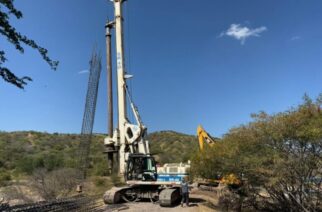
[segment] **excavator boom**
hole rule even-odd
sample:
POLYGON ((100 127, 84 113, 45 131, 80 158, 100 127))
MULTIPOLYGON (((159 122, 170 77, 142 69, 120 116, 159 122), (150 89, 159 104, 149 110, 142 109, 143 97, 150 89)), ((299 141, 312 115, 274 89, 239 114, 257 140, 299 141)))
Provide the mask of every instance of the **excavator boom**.
POLYGON ((202 151, 204 150, 204 142, 206 142, 209 146, 213 146, 216 142, 203 128, 200 124, 197 129, 197 134, 199 142, 199 146, 201 152, 202 151))
MULTIPOLYGON (((212 182, 216 182, 224 184, 229 186, 238 187, 243 183, 241 181, 236 175, 232 174, 227 174, 229 175, 222 176, 219 180, 215 179, 202 179, 203 183, 199 183, 197 184, 210 185, 214 183, 212 182)), ((204 151, 204 145, 205 141, 207 143, 209 147, 213 147, 213 146, 217 141, 213 138, 205 131, 201 125, 199 125, 197 129, 197 135, 199 142, 199 148, 201 152, 204 151)))

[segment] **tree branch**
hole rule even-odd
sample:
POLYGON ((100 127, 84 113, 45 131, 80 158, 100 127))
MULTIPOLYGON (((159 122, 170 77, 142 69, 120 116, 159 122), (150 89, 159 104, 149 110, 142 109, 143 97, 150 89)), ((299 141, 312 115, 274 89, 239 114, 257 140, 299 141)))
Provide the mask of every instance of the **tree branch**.
MULTIPOLYGON (((9 21, 9 15, 12 14, 18 19, 22 18, 22 12, 16 9, 13 4, 14 0, 0 0, 0 5, 4 5, 8 10, 7 12, 1 11, 2 8, 0 6, 0 34, 7 38, 8 41, 13 44, 20 53, 24 53, 24 49, 22 43, 32 48, 37 50, 44 60, 47 62, 51 69, 56 70, 58 66, 59 62, 51 59, 48 55, 48 50, 38 45, 35 41, 20 33, 13 27, 11 25, 9 21)), ((25 85, 27 85, 27 81, 32 81, 32 79, 27 76, 19 78, 11 71, 7 68, 1 66, 2 64, 6 62, 5 52, 0 50, 0 71, 0 75, 5 81, 15 85, 20 88, 24 88, 25 85)))

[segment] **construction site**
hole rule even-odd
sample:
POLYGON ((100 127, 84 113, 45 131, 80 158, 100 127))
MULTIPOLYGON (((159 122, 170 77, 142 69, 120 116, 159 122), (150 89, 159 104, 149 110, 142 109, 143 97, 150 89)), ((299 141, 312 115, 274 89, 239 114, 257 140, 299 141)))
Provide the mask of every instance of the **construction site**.
MULTIPOLYGON (((228 12, 229 5, 221 1, 187 1, 187 5, 171 1, 154 3, 138 0, 121 0, 99 1, 92 4, 86 1, 70 1, 64 6, 52 1, 35 1, 36 10, 17 0, 0 1, 0 69, 2 97, 0 112, 0 211, 16 212, 25 211, 184 211, 197 212, 220 211, 322 211, 322 76, 316 55, 321 55, 321 45, 303 44, 305 35, 283 33, 289 36, 281 45, 281 38, 276 39, 273 30, 280 28, 277 22, 290 23, 302 29, 311 18, 319 16, 317 10, 322 7, 319 2, 315 5, 300 3, 290 9, 290 16, 300 15, 307 22, 293 22, 280 10, 289 4, 275 2, 270 6, 265 4, 258 13, 249 8, 228 12), (31 75, 16 71, 22 63, 33 59, 33 55, 23 49, 27 47, 35 50, 50 68, 57 71, 48 75, 31 75), (18 27, 40 33, 35 38, 45 44, 45 34, 49 37, 48 50, 18 31, 18 27), (271 16, 264 7, 272 7, 277 20, 270 22, 271 16), (48 52, 56 47, 58 60, 52 60, 48 52), (72 67, 81 70, 76 73, 60 73, 59 69, 68 70, 72 67), (35 11, 45 18, 42 25, 36 26, 35 21, 41 19, 35 15, 35 11), (311 63, 311 71, 308 75, 301 67, 311 63), (256 28, 251 26, 256 18, 264 23, 256 28), (13 59, 16 51, 20 52, 26 59, 13 59), (217 34, 212 38, 207 36, 211 32, 212 22, 217 34), (246 21, 238 23, 234 21, 241 16, 246 21), (219 28, 227 25, 228 21, 231 25, 224 31, 219 28), (20 25, 16 22, 22 18, 28 19, 20 25), (26 16, 20 11, 18 6, 25 8, 26 16), (227 23, 214 17, 224 16, 227 23), (87 54, 89 63, 81 62, 87 54), (43 29, 49 20, 48 26, 57 29, 43 29), (61 30, 65 35, 51 34, 61 30), (94 44, 88 41, 95 38, 99 41, 94 44), (312 56, 300 55, 304 50, 312 56), (298 8, 304 8, 305 13, 299 12, 298 8), (293 70, 283 72, 283 68, 293 70), (267 61, 267 54, 272 58, 267 61)), ((44 67, 35 65, 34 70, 44 67)))

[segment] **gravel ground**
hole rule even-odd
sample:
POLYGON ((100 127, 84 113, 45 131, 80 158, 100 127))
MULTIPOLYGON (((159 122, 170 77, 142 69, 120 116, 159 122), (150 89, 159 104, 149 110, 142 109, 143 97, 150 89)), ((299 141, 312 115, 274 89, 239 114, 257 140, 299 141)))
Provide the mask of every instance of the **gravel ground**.
POLYGON ((173 207, 166 207, 168 208, 161 207, 157 204, 155 204, 148 202, 139 202, 135 203, 127 203, 121 204, 114 206, 107 206, 105 210, 106 211, 122 211, 141 212, 149 212, 153 211, 160 212, 174 211, 179 212, 197 212, 198 210, 198 204, 194 204, 189 207, 181 207, 180 205, 173 207))
POLYGON ((188 207, 184 205, 182 208, 180 204, 173 207, 160 207, 158 203, 154 204, 150 202, 146 202, 126 203, 114 205, 110 205, 106 206, 105 211, 112 211, 117 212, 115 211, 136 212, 155 212, 153 211, 160 212, 165 212, 169 211, 178 212, 198 212, 199 210, 199 205, 205 202, 206 201, 202 199, 197 196, 192 194, 191 196, 190 194, 190 206, 188 207))

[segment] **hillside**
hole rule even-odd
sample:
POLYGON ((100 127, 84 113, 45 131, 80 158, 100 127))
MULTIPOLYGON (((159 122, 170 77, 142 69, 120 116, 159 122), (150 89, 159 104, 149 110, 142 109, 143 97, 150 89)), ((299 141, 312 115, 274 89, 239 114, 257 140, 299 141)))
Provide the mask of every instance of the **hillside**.
MULTIPOLYGON (((44 168, 50 171, 58 168, 69 167, 75 167, 77 155, 77 151, 80 135, 74 134, 61 134, 57 133, 51 134, 32 131, 25 131, 21 132, 0 132, 0 182, 12 179, 19 176, 31 174, 35 169, 44 168)), ((196 137, 192 136, 170 131, 154 132, 149 135, 151 153, 155 155, 157 161, 161 163, 174 162, 184 162, 188 160, 190 156, 197 148, 197 142, 196 137)), ((106 165, 106 157, 103 153, 103 141, 105 135, 97 134, 93 136, 93 142, 91 146, 90 159, 90 174, 96 176, 103 176, 107 174, 106 165)))
POLYGON ((148 138, 150 142, 150 148, 151 153, 155 155, 156 160, 161 163, 174 162, 187 162, 190 158, 193 153, 198 150, 198 146, 197 137, 176 132, 172 131, 161 131, 150 134, 148 138))

